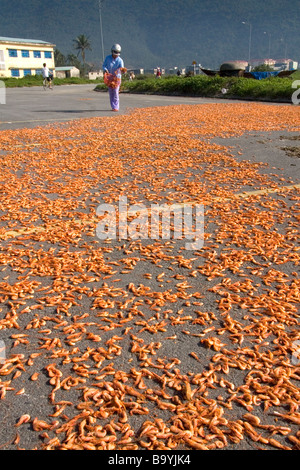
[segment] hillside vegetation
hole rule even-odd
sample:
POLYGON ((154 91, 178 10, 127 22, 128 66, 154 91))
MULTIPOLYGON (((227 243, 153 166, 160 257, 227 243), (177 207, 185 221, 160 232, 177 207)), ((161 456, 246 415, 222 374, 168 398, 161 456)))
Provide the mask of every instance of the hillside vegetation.
MULTIPOLYGON (((271 58, 282 58, 286 56, 300 62, 299 51, 299 38, 300 2, 288 0, 262 2, 258 0, 188 0, 142 0, 103 0, 102 15, 103 33, 105 54, 109 53, 111 45, 116 42, 122 44, 122 55, 128 68, 133 67, 149 68, 158 66, 165 67, 179 66, 184 67, 195 61, 205 67, 216 68, 224 61, 235 59, 248 59, 249 41, 249 22, 252 26, 251 58, 267 57, 270 51, 271 58)), ((102 55, 98 0, 53 0, 49 3, 38 0, 32 0, 20 9, 20 0, 2 0, 0 14, 1 36, 35 38, 53 42, 63 54, 75 53, 72 40, 82 33, 90 38, 92 50, 87 52, 87 61, 98 67, 102 60, 102 55)))

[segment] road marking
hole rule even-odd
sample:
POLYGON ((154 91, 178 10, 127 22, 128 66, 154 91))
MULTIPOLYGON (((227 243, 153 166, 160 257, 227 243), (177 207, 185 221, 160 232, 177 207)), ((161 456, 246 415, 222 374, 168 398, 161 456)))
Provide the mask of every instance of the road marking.
MULTIPOLYGON (((295 185, 282 186, 278 188, 266 188, 261 190, 257 190, 249 192, 245 192, 234 194, 230 198, 219 197, 213 198, 212 202, 228 201, 240 198, 247 198, 252 196, 268 194, 277 193, 283 191, 287 191, 295 189, 300 189, 300 184, 293 184, 295 185)), ((15 238, 22 235, 29 235, 33 233, 41 233, 46 231, 48 229, 46 227, 36 226, 38 227, 24 228, 16 230, 12 230, 5 232, 6 238, 4 239, 15 238)), ((80 219, 74 219, 71 223, 83 224, 83 225, 98 221, 98 218, 93 217, 91 219, 84 221, 80 219)), ((190 201, 185 203, 176 204, 172 205, 173 209, 179 208, 183 208, 187 204, 192 204, 190 201)))
POLYGON ((32 147, 36 147, 44 145, 45 144, 39 144, 35 143, 37 144, 20 144, 12 146, 15 148, 32 147))
POLYGON ((222 201, 231 200, 235 198, 246 198, 257 195, 269 194, 273 193, 277 193, 283 190, 285 191, 294 189, 298 189, 300 188, 300 184, 292 184, 294 185, 282 186, 278 188, 265 188, 265 189, 248 192, 244 192, 235 194, 228 198, 219 197, 221 198, 215 198, 214 201, 218 201, 218 200, 222 201))

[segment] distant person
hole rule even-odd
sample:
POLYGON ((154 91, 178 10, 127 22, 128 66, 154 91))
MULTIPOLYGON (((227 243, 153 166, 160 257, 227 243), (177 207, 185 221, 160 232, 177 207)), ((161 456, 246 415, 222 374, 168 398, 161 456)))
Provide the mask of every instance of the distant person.
POLYGON ((43 64, 42 75, 44 80, 48 82, 49 82, 49 86, 51 89, 51 84, 53 76, 53 75, 50 71, 46 64, 46 63, 43 64))
POLYGON ((181 76, 181 72, 179 68, 177 71, 177 76, 181 76))
POLYGON ((159 67, 158 66, 156 74, 156 78, 161 78, 162 73, 159 67))
POLYGON ((114 44, 111 49, 111 54, 106 57, 103 63, 104 80, 108 87, 109 94, 112 111, 119 111, 119 93, 121 82, 121 75, 126 72, 122 58, 120 56, 121 50, 121 46, 118 44, 114 44))
POLYGON ((133 81, 135 77, 135 75, 133 71, 131 73, 130 71, 129 81, 133 81))

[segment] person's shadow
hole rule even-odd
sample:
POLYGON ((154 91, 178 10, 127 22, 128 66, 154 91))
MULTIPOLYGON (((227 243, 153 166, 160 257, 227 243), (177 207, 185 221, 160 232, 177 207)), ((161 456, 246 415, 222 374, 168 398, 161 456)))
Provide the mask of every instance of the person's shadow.
POLYGON ((36 110, 33 112, 40 113, 50 113, 48 112, 55 113, 85 113, 102 112, 107 112, 110 110, 108 109, 98 109, 90 110, 92 109, 80 110, 42 110, 38 109, 40 110, 36 110))

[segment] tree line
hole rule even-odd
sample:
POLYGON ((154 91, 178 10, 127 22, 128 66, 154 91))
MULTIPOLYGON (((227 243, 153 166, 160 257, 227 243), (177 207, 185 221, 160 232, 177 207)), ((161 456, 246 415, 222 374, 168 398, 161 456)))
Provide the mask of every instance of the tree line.
POLYGON ((69 53, 66 57, 57 47, 54 51, 55 66, 59 67, 60 66, 70 65, 74 66, 80 70, 80 75, 85 76, 93 68, 93 64, 86 64, 86 50, 92 50, 90 41, 88 37, 83 34, 76 37, 78 38, 73 39, 73 47, 77 52, 77 56, 73 53, 69 53), (82 56, 80 61, 79 56, 82 56))

